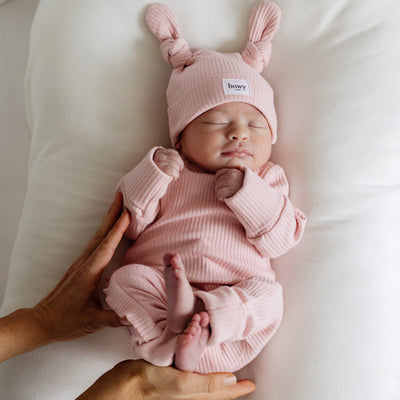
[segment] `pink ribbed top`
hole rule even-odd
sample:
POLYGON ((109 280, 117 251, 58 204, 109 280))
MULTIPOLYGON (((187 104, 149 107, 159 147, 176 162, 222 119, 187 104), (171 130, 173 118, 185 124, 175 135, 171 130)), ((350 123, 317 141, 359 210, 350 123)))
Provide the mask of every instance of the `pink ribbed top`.
POLYGON ((274 278, 268 259, 277 257, 285 253, 301 239, 306 218, 300 211, 294 208, 288 199, 288 184, 282 168, 269 162, 256 173, 246 169, 243 187, 239 192, 224 202, 217 200, 215 193, 215 175, 186 168, 181 172, 179 179, 175 180, 158 169, 152 158, 157 148, 153 148, 137 167, 121 180, 119 188, 124 195, 126 207, 133 213, 134 217, 126 235, 136 241, 125 257, 124 264, 137 263, 155 267, 163 265, 162 259, 165 252, 178 252, 182 257, 189 281, 195 283, 232 284, 256 275, 274 278))
MULTIPOLYGON (((126 233, 135 242, 125 255, 123 264, 138 264, 163 270, 163 255, 168 252, 178 252, 185 266, 188 280, 196 289, 196 295, 202 299, 210 316, 211 332, 209 343, 210 354, 221 345, 221 355, 203 358, 199 371, 207 372, 221 368, 239 368, 256 356, 278 327, 282 311, 281 293, 269 260, 282 255, 299 242, 302 236, 306 220, 302 212, 293 207, 288 198, 288 184, 282 168, 269 162, 257 172, 246 169, 242 188, 230 198, 220 201, 215 196, 215 174, 200 172, 187 164, 176 181, 161 171, 153 161, 153 155, 157 148, 153 148, 137 166, 120 181, 118 188, 124 195, 125 206, 132 212, 132 221, 126 233), (232 363, 213 359, 227 357, 231 354, 232 363), (226 346, 226 342, 233 342, 232 347, 226 346)), ((108 290, 108 301, 120 316, 130 316, 132 300, 119 298, 129 287, 130 274, 126 273, 115 278, 108 290)))

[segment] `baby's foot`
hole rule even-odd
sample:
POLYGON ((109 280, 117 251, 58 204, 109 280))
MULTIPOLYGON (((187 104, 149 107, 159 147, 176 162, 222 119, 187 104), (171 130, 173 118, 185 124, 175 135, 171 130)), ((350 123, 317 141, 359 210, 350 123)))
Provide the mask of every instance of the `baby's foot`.
POLYGON ((175 365, 177 369, 188 371, 193 371, 198 363, 207 344, 210 334, 210 324, 208 312, 202 312, 199 314, 194 314, 190 323, 183 333, 179 337, 176 345, 175 354, 175 365))
POLYGON ((164 254, 164 262, 165 264, 164 275, 166 287, 167 299, 167 322, 170 330, 174 333, 181 333, 185 328, 188 320, 194 312, 195 298, 193 291, 186 277, 184 267, 181 258, 177 253, 173 254, 164 254))

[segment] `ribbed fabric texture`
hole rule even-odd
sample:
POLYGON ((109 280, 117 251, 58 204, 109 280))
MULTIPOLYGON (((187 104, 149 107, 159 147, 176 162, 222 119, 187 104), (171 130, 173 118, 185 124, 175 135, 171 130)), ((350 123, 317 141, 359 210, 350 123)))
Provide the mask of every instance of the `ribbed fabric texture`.
POLYGON ((166 301, 165 286, 162 276, 164 254, 168 252, 178 252, 183 260, 189 282, 193 285, 194 294, 202 299, 210 316, 212 332, 206 349, 196 370, 202 373, 217 371, 234 371, 241 368, 256 356, 278 328, 282 315, 282 302, 281 289, 270 266, 269 259, 283 255, 301 239, 306 220, 305 216, 291 204, 288 198, 288 185, 283 170, 278 166, 268 162, 258 173, 246 169, 243 187, 233 196, 223 202, 217 199, 215 193, 215 175, 193 170, 188 163, 178 179, 174 180, 159 170, 153 161, 153 155, 157 148, 153 148, 134 170, 120 181, 118 188, 123 194, 126 206, 132 213, 132 221, 126 235, 136 240, 124 258, 124 266, 115 272, 106 291, 107 301, 120 317, 126 317, 134 325, 130 330, 131 339, 138 355, 157 365, 170 365, 173 359, 176 337, 169 332, 166 323, 166 301))
POLYGON ((167 91, 168 112, 170 132, 172 146, 176 145, 179 135, 188 124, 202 113, 221 104, 229 102, 242 102, 253 105, 264 115, 269 124, 272 135, 272 144, 277 141, 277 119, 274 104, 273 89, 260 73, 268 63, 271 57, 272 41, 278 29, 281 15, 278 6, 271 2, 263 1, 252 9, 249 25, 250 30, 248 43, 242 53, 234 53, 226 54, 204 49, 192 53, 188 44, 181 36, 180 28, 173 13, 165 4, 152 4, 146 12, 146 22, 150 30, 160 42, 162 54, 166 61, 174 67, 167 91), (224 80, 228 80, 230 85, 236 86, 238 90, 227 90, 224 86, 224 80))
POLYGON ((168 111, 171 139, 174 146, 180 133, 191 121, 204 112, 218 105, 230 102, 242 102, 253 105, 264 115, 268 122, 273 136, 272 143, 276 142, 277 119, 274 106, 273 90, 266 80, 254 69, 244 62, 239 53, 223 54, 209 50, 201 50, 196 52, 189 66, 183 69, 173 69, 167 92, 168 111), (223 79, 236 80, 243 80, 248 87, 249 94, 224 94, 223 79))

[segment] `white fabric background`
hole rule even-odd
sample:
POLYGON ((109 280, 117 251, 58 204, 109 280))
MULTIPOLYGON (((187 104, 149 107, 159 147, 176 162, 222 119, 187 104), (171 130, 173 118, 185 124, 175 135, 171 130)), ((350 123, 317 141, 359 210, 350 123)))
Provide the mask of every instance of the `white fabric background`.
POLYGON ((30 139, 30 132, 26 120, 24 93, 24 79, 28 56, 30 29, 38 0, 14 0, 6 4, 1 5, 0 10, 0 186, 1 190, 0 203, 0 302, 2 301, 4 290, 6 285, 8 269, 20 215, 25 196, 30 139))
MULTIPOLYGON (((311 399, 398 400, 400 394, 399 303, 400 141, 400 90, 399 3, 395 0, 360 2, 345 0, 335 2, 307 0, 301 3, 279 0, 283 18, 266 75, 275 90, 279 120, 278 143, 274 148, 273 160, 285 168, 291 185, 291 199, 310 217, 303 243, 285 256, 273 262, 284 291, 285 315, 281 328, 259 358, 238 375, 256 380, 258 390, 248 398, 254 400, 307 400, 311 399)), ((26 87, 28 119, 32 132, 27 194, 12 260, 2 312, 33 304, 51 289, 94 232, 111 200, 113 189, 119 177, 130 169, 153 144, 168 144, 164 94, 170 69, 161 57, 158 45, 143 23, 145 1, 61 0, 41 0, 33 25, 26 87)), ((6 362, 1 367, 2 391, 6 399, 71 399, 117 362, 133 355, 122 332, 110 329, 83 340, 53 345, 6 362)), ((241 51, 246 41, 248 14, 255 1, 198 1, 170 0, 186 38, 193 48, 209 47, 221 51, 241 51)))

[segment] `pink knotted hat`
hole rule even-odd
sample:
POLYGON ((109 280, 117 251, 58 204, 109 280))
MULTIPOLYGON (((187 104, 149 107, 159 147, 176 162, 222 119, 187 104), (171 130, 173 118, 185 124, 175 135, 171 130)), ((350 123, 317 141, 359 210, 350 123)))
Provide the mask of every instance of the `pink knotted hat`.
POLYGON ((262 1, 253 8, 250 17, 250 24, 249 39, 242 53, 222 53, 204 49, 192 52, 188 44, 181 36, 178 24, 172 11, 165 5, 156 3, 149 7, 146 14, 146 22, 150 30, 161 43, 161 52, 166 61, 174 67, 170 79, 167 91, 168 112, 170 133, 172 145, 175 147, 180 134, 189 123, 201 114, 221 104, 229 102, 244 102, 256 107, 265 117, 269 124, 272 134, 272 143, 276 143, 277 135, 277 121, 272 88, 260 73, 268 63, 271 57, 272 41, 278 29, 280 20, 280 11, 277 5, 268 1, 262 1))

